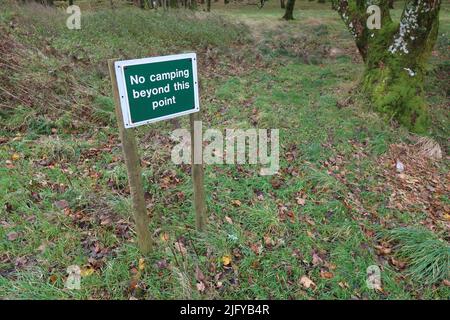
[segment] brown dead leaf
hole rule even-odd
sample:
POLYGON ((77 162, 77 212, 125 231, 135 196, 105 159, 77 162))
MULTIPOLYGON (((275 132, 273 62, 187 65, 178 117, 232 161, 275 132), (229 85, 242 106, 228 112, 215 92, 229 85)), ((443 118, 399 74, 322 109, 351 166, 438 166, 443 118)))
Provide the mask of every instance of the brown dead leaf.
POLYGON ((314 252, 312 258, 312 262, 314 266, 315 266, 319 265, 323 263, 323 261, 318 254, 314 252))
POLYGON ((232 203, 232 205, 236 207, 240 207, 241 205, 241 201, 239 200, 233 200, 232 203))
POLYGON ((303 287, 307 289, 312 288, 313 290, 316 286, 316 285, 311 279, 304 275, 300 279, 300 283, 303 287))
POLYGON ((261 243, 259 241, 258 243, 254 243, 250 244, 250 248, 256 255, 260 255, 262 253, 263 247, 261 243))
POLYGON ((392 256, 390 260, 392 264, 393 265, 399 269, 401 270, 405 268, 406 267, 406 263, 405 262, 400 260, 397 260, 394 258, 392 256))
POLYGON ((198 282, 203 282, 205 280, 205 276, 204 274, 199 267, 200 266, 196 266, 195 277, 198 282))
POLYGON ((175 241, 175 246, 176 250, 182 254, 182 255, 186 255, 187 254, 187 250, 184 245, 181 241, 177 241, 176 243, 175 241))
POLYGON ((13 232, 8 233, 7 235, 7 239, 10 241, 14 241, 19 237, 19 233, 13 231, 13 232))
POLYGON ((158 261, 155 264, 156 268, 160 269, 161 270, 166 269, 168 267, 168 263, 167 260, 163 259, 158 261))
POLYGON ((162 232, 164 233, 161 233, 160 237, 163 242, 167 242, 169 239, 170 238, 168 233, 166 232, 162 232))
POLYGON ((377 253, 380 255, 388 255, 390 254, 392 250, 391 248, 378 245, 374 247, 377 249, 377 253))
POLYGON ((323 279, 330 279, 334 277, 333 273, 328 271, 321 270, 320 273, 320 277, 323 279))
POLYGON ((229 216, 225 216, 226 223, 227 221, 229 224, 233 224, 233 221, 232 220, 229 216))
POLYGON ((197 290, 202 293, 205 291, 206 287, 204 283, 202 282, 200 282, 196 284, 197 290))
POLYGON ((52 275, 49 277, 49 281, 51 284, 55 284, 58 278, 57 276, 53 274, 54 275, 52 275))

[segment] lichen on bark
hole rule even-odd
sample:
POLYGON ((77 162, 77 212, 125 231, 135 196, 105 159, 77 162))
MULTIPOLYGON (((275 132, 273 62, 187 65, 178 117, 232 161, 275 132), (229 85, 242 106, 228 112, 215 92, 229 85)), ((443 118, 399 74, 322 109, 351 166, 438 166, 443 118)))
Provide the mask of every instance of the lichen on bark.
POLYGON ((424 95, 423 83, 426 72, 426 64, 435 44, 438 32, 440 0, 407 0, 399 22, 394 22, 390 16, 389 5, 389 0, 333 0, 333 8, 337 10, 350 32, 354 36, 356 45, 366 66, 362 84, 362 88, 370 97, 376 110, 380 111, 390 119, 394 119, 415 132, 422 133, 426 131, 428 126, 428 113, 424 95), (369 16, 367 8, 371 5, 378 5, 381 10, 381 29, 368 29, 367 20, 369 16))

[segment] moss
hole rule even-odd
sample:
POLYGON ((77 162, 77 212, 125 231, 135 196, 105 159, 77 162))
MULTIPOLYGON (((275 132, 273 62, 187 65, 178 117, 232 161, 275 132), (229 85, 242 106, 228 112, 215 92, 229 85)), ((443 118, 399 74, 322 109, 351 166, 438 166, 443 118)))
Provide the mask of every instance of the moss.
POLYGON ((386 115, 387 118, 396 120, 410 130, 417 133, 425 133, 428 127, 429 120, 428 117, 427 106, 423 97, 423 76, 417 72, 414 76, 410 76, 407 71, 395 64, 392 66, 386 66, 379 68, 368 69, 365 74, 363 86, 364 90, 369 94, 376 110, 386 115))

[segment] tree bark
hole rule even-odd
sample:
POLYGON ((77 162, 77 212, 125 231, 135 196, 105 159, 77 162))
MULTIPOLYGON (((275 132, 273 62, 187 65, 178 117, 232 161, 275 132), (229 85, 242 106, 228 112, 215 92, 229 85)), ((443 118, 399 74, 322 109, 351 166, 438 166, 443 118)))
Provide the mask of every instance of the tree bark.
POLYGON ((207 12, 210 12, 211 8, 211 0, 207 0, 207 12))
POLYGON ((144 1, 142 0, 133 0, 134 5, 142 9, 144 8, 144 1))
POLYGON ((381 29, 369 29, 367 20, 371 14, 367 13, 366 1, 360 0, 333 0, 333 7, 337 10, 353 37, 365 64, 365 70, 362 87, 371 99, 376 110, 386 114, 389 119, 394 119, 414 132, 422 133, 426 131, 429 123, 427 108, 424 98, 424 91, 423 87, 426 70, 426 63, 432 51, 438 35, 439 13, 441 0, 407 0, 399 23, 392 21, 389 10, 389 0, 382 0, 374 1, 381 8, 381 29))
POLYGON ((285 0, 280 0, 280 5, 281 9, 285 9, 285 0))
POLYGON ((282 18, 285 20, 292 20, 294 19, 293 14, 294 7, 295 3, 295 0, 287 0, 286 8, 284 16, 282 18))
MULTIPOLYGON (((54 4, 54 0, 35 0, 35 2, 37 2, 43 5, 48 6, 53 6, 54 4)), ((23 2, 28 2, 24 0, 23 2)))

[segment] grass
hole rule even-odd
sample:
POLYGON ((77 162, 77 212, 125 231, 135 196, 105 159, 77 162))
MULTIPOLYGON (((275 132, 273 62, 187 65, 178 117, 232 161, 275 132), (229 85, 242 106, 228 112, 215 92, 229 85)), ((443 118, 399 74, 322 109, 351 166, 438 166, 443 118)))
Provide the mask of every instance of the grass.
MULTIPOLYGON (((433 275, 434 284, 423 283, 415 274, 429 274, 415 255, 404 271, 392 264, 392 257, 406 247, 400 244, 387 256, 377 253, 378 240, 374 235, 380 227, 421 226, 428 219, 430 212, 394 208, 388 205, 390 193, 379 158, 389 152, 391 144, 408 143, 413 138, 406 131, 380 119, 356 90, 363 67, 355 54, 352 41, 336 13, 318 4, 301 2, 294 22, 279 21, 282 11, 273 3, 259 10, 252 6, 224 8, 213 3, 213 14, 172 10, 167 13, 121 8, 115 11, 86 9, 81 32, 64 29, 64 14, 46 9, 32 16, 36 8, 8 6, 0 14, 0 25, 11 48, 20 48, 3 55, 4 59, 18 59, 18 71, 0 74, 1 84, 23 101, 1 95, 0 103, 15 108, 1 108, 0 190, 0 296, 4 298, 70 299, 167 299, 182 298, 205 299, 447 299, 450 291, 442 282, 446 262, 439 263, 440 272, 433 275), (171 121, 138 128, 139 147, 143 164, 144 189, 157 249, 149 256, 141 256, 136 247, 127 179, 113 112, 113 103, 106 60, 113 57, 130 58, 186 51, 198 51, 204 128, 280 128, 280 172, 272 177, 258 176, 259 168, 254 166, 211 165, 205 168, 205 177, 209 223, 205 233, 195 233, 190 171, 188 166, 175 166, 169 159, 174 142, 168 137, 176 125, 171 121), (66 268, 74 264, 95 272, 82 278, 81 290, 65 290, 66 268), (382 270, 382 292, 366 288, 366 268, 378 264, 382 270), (299 283, 302 276, 307 276, 317 285, 307 289, 299 283), (32 93, 30 102, 21 93, 20 88, 32 93), (331 48, 341 49, 337 57, 328 55, 331 48), (205 291, 198 291, 196 283, 205 283, 205 291), (224 264, 224 256, 232 259, 230 264, 224 264)), ((448 98, 440 91, 441 77, 430 77, 429 100, 437 106, 432 112, 438 122, 430 134, 441 142, 448 136, 448 122, 440 115, 448 98)), ((442 32, 449 33, 448 8, 444 6, 441 24, 442 32)), ((445 59, 432 60, 433 72, 441 76, 445 59)), ((441 172, 437 178, 444 180, 449 164, 444 160, 435 164, 441 172)), ((431 226, 440 236, 445 228, 445 221, 439 220, 431 226)), ((180 126, 187 127, 187 119, 179 118, 180 126)))
POLYGON ((438 283, 449 277, 450 255, 450 248, 448 244, 431 232, 425 229, 407 228, 398 228, 386 232, 388 240, 397 242, 397 248, 398 256, 409 261, 409 268, 408 272, 410 276, 427 285, 438 283))

